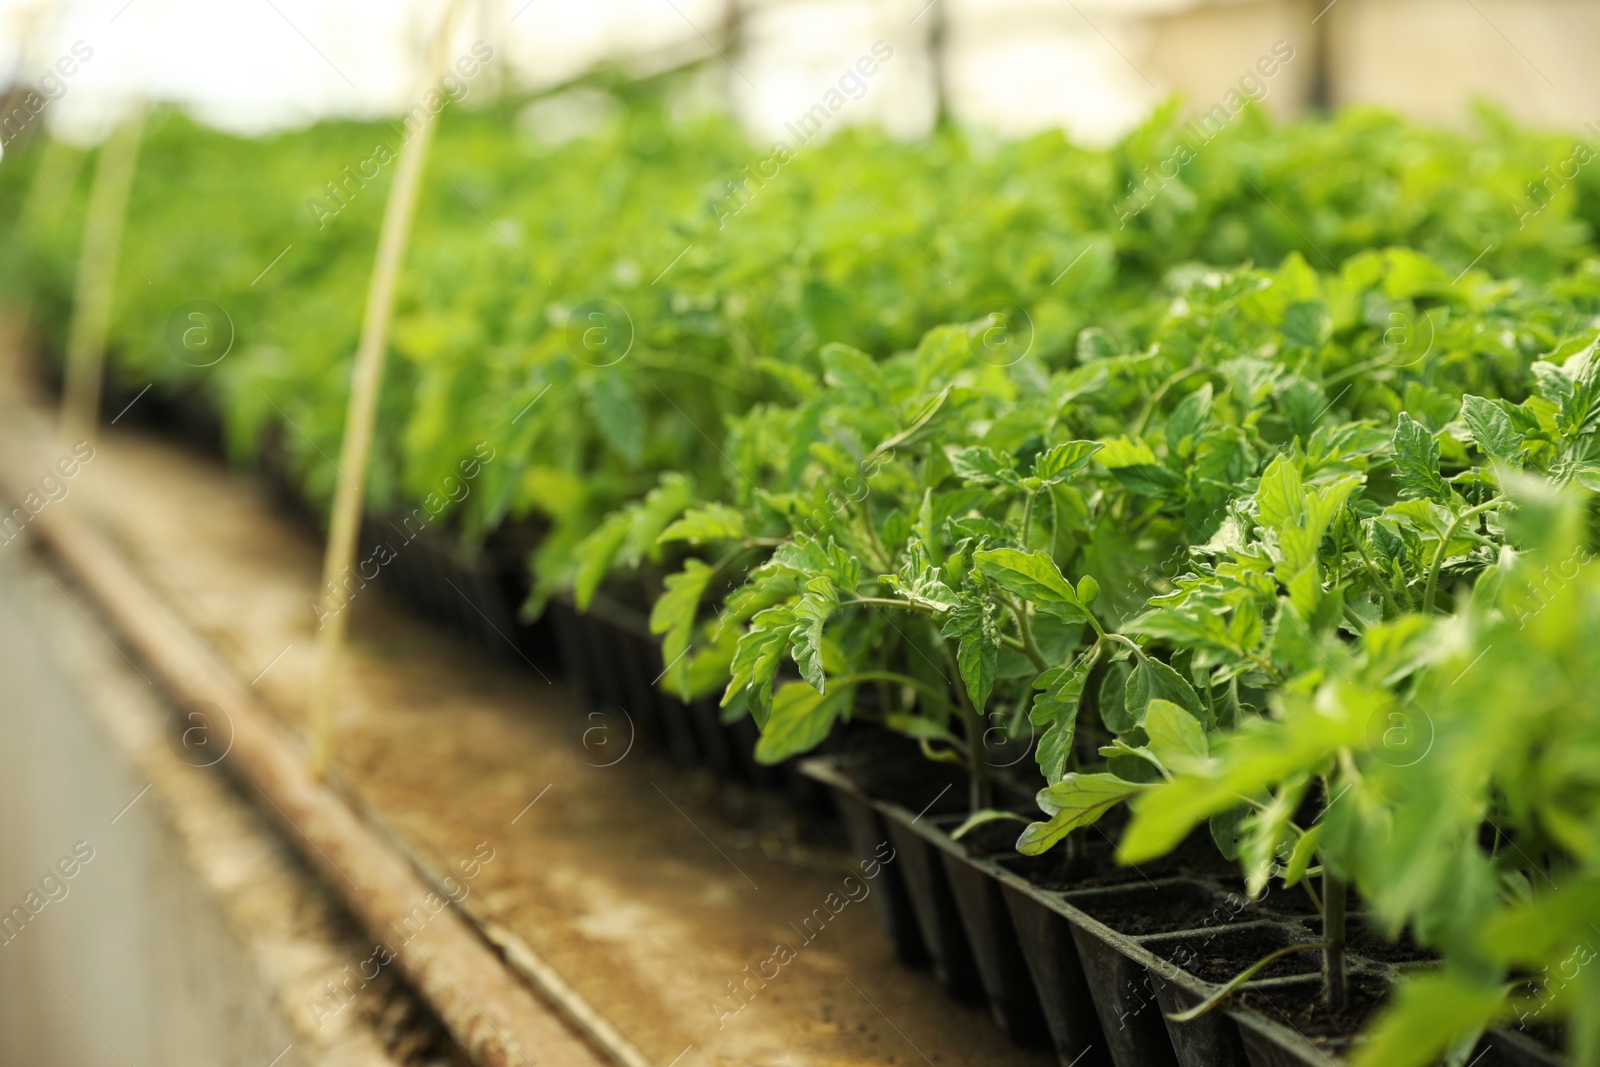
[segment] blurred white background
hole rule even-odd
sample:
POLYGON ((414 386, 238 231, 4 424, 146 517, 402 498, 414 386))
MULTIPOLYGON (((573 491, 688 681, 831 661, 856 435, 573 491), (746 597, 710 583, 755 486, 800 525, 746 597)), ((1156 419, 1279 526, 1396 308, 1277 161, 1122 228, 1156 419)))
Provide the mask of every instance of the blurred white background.
MULTIPOLYGON (((941 106, 957 119, 1013 136, 1056 125, 1089 143, 1105 143, 1128 130, 1175 90, 1197 111, 1210 108, 1280 41, 1295 54, 1269 82, 1266 106, 1283 114, 1314 104, 1377 101, 1432 120, 1456 121, 1476 96, 1494 100, 1526 122, 1575 128, 1600 117, 1600 78, 1585 53, 1600 36, 1600 0, 1001 0, 464 0, 455 50, 482 38, 498 52, 485 85, 557 86, 606 61, 642 74, 710 56, 723 97, 757 138, 776 137, 879 40, 894 50, 866 93, 841 113, 840 122, 880 122, 897 136, 914 137, 930 128, 941 106)), ((0 82, 17 89, 50 88, 47 122, 60 137, 97 140, 134 97, 180 102, 205 121, 246 133, 302 124, 324 115, 375 116, 403 111, 416 95, 426 42, 440 23, 446 1, 312 0, 0 0, 0 82), (56 83, 49 72, 76 47, 93 55, 56 83)))

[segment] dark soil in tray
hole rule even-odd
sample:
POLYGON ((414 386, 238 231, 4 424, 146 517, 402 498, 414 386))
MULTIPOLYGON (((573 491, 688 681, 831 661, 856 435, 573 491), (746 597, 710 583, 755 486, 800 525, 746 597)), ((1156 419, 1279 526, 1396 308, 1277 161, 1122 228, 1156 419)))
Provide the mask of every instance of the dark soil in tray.
MULTIPOLYGON (((1239 993, 1234 1001, 1239 1007, 1251 1009, 1278 1023, 1290 1026, 1317 1046, 1344 1045, 1360 1031, 1388 997, 1388 983, 1380 977, 1372 975, 1355 975, 1350 978, 1348 1002, 1344 1010, 1336 1014, 1329 1012, 1322 1003, 1321 983, 1305 983, 1286 988, 1249 990, 1239 993)), ((1316 959, 1316 954, 1307 954, 1309 958, 1316 959)))
MULTIPOLYGON (((1150 950, 1204 981, 1219 984, 1226 983, 1262 958, 1292 943, 1281 929, 1270 926, 1225 929, 1147 945, 1150 950)), ((1322 958, 1320 951, 1306 950, 1284 956, 1256 973, 1251 980, 1289 977, 1320 972, 1322 958)))
MULTIPOLYGON (((1439 958, 1437 954, 1417 944, 1404 931, 1399 941, 1389 941, 1381 931, 1368 926, 1360 917, 1352 916, 1347 923, 1346 942, 1349 951, 1379 962, 1397 964, 1434 961, 1439 958)), ((1306 925, 1316 938, 1321 939, 1322 924, 1319 916, 1306 920, 1306 925)))
MULTIPOLYGON (((1263 909, 1278 915, 1290 917, 1316 918, 1321 915, 1316 904, 1300 884, 1287 888, 1279 884, 1270 884, 1256 903, 1263 909)), ((1246 888, 1243 879, 1227 881, 1229 888, 1243 894, 1246 888)))
POLYGON ((1530 1019, 1518 1026, 1508 1023, 1506 1027, 1558 1054, 1564 1053, 1567 1047, 1566 1025, 1559 1023, 1545 1023, 1535 1022, 1530 1019))
POLYGON ((1540 982, 1525 979, 1512 990, 1515 997, 1526 998, 1529 1009, 1524 1017, 1507 1019, 1502 1028, 1535 1042, 1558 1054, 1564 1052, 1567 1046, 1566 1027, 1563 1023, 1553 1018, 1553 1013, 1543 1010, 1540 1003, 1549 995, 1549 991, 1540 982))
POLYGON ((1091 916, 1120 933, 1137 936, 1210 928, 1257 917, 1243 898, 1215 892, 1202 885, 1191 883, 1176 883, 1157 886, 1131 886, 1110 893, 1086 895, 1072 898, 1071 902, 1091 916))
MULTIPOLYGON (((965 847, 967 854, 975 858, 1007 858, 1018 857, 1015 848, 1016 842, 1024 827, 1024 823, 1008 820, 1001 820, 976 827, 961 838, 958 843, 965 847)), ((960 824, 954 818, 945 820, 950 824, 940 827, 951 832, 960 824)))
POLYGON ((1077 854, 1072 854, 1064 841, 1038 861, 1008 861, 1006 865, 1043 889, 1062 891, 1145 882, 1182 875, 1223 878, 1236 873, 1236 866, 1222 857, 1206 830, 1194 835, 1167 856, 1134 867, 1117 863, 1115 848, 1116 830, 1089 827, 1080 837, 1077 854))
POLYGON ((915 814, 924 813, 931 816, 967 813, 969 802, 967 776, 963 769, 949 764, 933 763, 923 757, 915 742, 882 729, 865 727, 851 732, 846 741, 846 769, 865 792, 872 796, 901 806, 915 814))

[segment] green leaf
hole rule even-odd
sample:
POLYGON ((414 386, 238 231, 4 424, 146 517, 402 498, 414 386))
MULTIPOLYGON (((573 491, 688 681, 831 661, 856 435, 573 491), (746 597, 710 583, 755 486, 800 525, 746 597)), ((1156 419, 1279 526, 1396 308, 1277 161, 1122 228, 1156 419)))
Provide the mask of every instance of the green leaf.
POLYGON ((688 667, 684 657, 702 597, 715 569, 696 559, 688 559, 681 572, 667 576, 664 582, 665 589, 652 608, 649 624, 652 633, 665 635, 662 646, 662 658, 668 665, 669 680, 680 694, 686 692, 688 684, 688 667))
POLYGON ((580 611, 587 610, 600 584, 611 568, 633 525, 633 515, 628 509, 611 513, 597 528, 574 547, 572 554, 577 566, 574 582, 574 599, 580 611))
POLYGON ((745 519, 742 513, 724 504, 714 503, 703 507, 689 510, 679 519, 667 527, 657 538, 658 544, 682 540, 694 544, 725 540, 742 540, 746 535, 745 519))
POLYGON ((1203 764, 1209 753, 1209 746, 1204 731, 1195 715, 1188 710, 1166 699, 1154 698, 1149 701, 1141 724, 1148 738, 1148 748, 1168 770, 1181 773, 1195 769, 1203 764))
POLYGON ((1319 822, 1308 829, 1297 840, 1285 869, 1283 883, 1286 888, 1292 887, 1300 882, 1305 876, 1315 857, 1322 830, 1324 824, 1319 822))
POLYGON ((889 392, 880 367, 868 354, 842 344, 830 343, 821 348, 820 356, 824 367, 826 384, 842 392, 849 401, 856 404, 868 403, 885 406, 889 403, 889 392))
POLYGON ((1070 621, 1087 619, 1087 614, 1073 589, 1048 554, 1042 551, 1024 552, 1014 549, 994 549, 976 552, 974 557, 980 572, 1007 590, 1034 604, 1038 609, 1070 621))
POLYGON ((949 618, 941 633, 944 638, 959 638, 957 659, 961 676, 975 710, 981 715, 986 708, 994 685, 999 650, 1001 642, 999 629, 995 622, 993 602, 981 598, 963 597, 961 603, 951 611, 949 618))
POLYGON ((1140 464, 1154 464, 1157 458, 1148 444, 1123 435, 1118 437, 1105 439, 1100 442, 1104 448, 1097 456, 1098 461, 1108 469, 1113 469, 1140 464))
POLYGON ((1496 402, 1467 393, 1462 399, 1461 416, 1478 448, 1486 454, 1512 467, 1522 467, 1524 436, 1514 428, 1511 418, 1496 402))
POLYGON ((1214 815, 1209 818, 1209 827, 1213 840, 1222 856, 1231 861, 1238 860, 1242 845, 1241 823, 1250 809, 1242 805, 1214 815))
POLYGON ((1138 495, 1156 498, 1174 497, 1184 486, 1184 477, 1160 465, 1153 463, 1140 463, 1114 468, 1112 472, 1117 481, 1130 491, 1138 495))
POLYGON ((1102 681, 1097 703, 1102 722, 1108 731, 1114 735, 1126 734, 1137 728, 1139 722, 1128 710, 1125 692, 1133 669, 1126 660, 1111 663, 1102 681))
POLYGON ((1186 446, 1191 449, 1208 422, 1213 396, 1212 386, 1208 382, 1183 399, 1175 408, 1166 425, 1165 432, 1169 450, 1175 455, 1186 454, 1186 446))
POLYGON ((1384 1013, 1354 1055, 1351 1067, 1429 1067, 1457 1042, 1476 1033, 1506 1013, 1506 992, 1503 987, 1475 982, 1464 975, 1448 972, 1411 977, 1399 985, 1392 1007, 1384 1013))
POLYGON ((1208 717, 1194 688, 1169 665, 1150 658, 1141 658, 1127 681, 1125 693, 1125 707, 1127 715, 1134 725, 1143 724, 1153 701, 1170 703, 1180 708, 1199 724, 1208 725, 1208 717))
POLYGON ((804 682, 792 682, 779 689, 772 699, 771 711, 763 728, 755 752, 757 762, 767 765, 775 764, 813 748, 827 736, 846 704, 852 690, 850 686, 833 694, 825 695, 804 682))
POLYGON ((1037 798, 1041 809, 1052 817, 1047 823, 1036 822, 1029 824, 1017 842, 1017 850, 1025 855, 1040 855, 1075 829, 1092 824, 1118 803, 1143 790, 1146 786, 1124 780, 1112 774, 1069 774, 1039 793, 1037 798))
POLYGON ((979 826, 998 821, 1011 820, 1027 823, 1029 821, 1026 817, 1013 812, 996 809, 982 809, 971 814, 958 828, 951 832, 951 839, 959 840, 979 826))
POLYGON ((693 499, 693 486, 686 477, 676 472, 669 472, 661 476, 660 484, 649 492, 641 503, 632 510, 633 520, 619 556, 619 561, 626 567, 636 567, 643 558, 654 551, 660 535, 672 520, 680 515, 693 499))
POLYGON ((831 576, 820 575, 806 583, 806 593, 793 609, 797 624, 792 633, 792 655, 804 679, 819 692, 826 692, 826 674, 823 662, 823 638, 826 622, 839 605, 839 590, 831 576))
POLYGON ((1163 604, 1125 624, 1122 632, 1161 638, 1182 647, 1202 648, 1235 655, 1241 650, 1223 614, 1224 605, 1219 598, 1197 596, 1188 601, 1175 604, 1163 604))
POLYGON ((1523 963, 1535 967, 1548 955, 1559 948, 1565 938, 1600 925, 1600 877, 1591 876, 1570 882, 1546 895, 1518 903, 1493 916, 1481 929, 1481 942, 1497 959, 1506 963, 1523 963))
POLYGON ((1296 463, 1285 454, 1280 453, 1271 462, 1261 476, 1255 498, 1258 516, 1262 524, 1270 529, 1279 530, 1288 524, 1298 521, 1303 515, 1304 488, 1296 463))
POLYGON ((798 622, 792 607, 780 605, 765 609, 755 614, 746 633, 740 637, 731 668, 731 677, 720 704, 727 706, 741 691, 750 690, 751 711, 758 725, 764 725, 771 699, 771 686, 778 667, 790 643, 791 633, 798 622))
POLYGON ((1021 484, 1019 476, 1009 465, 1009 459, 984 446, 972 446, 964 448, 948 447, 946 453, 956 476, 962 479, 965 484, 984 486, 1003 484, 1015 487, 1021 484))
POLYGON ((1241 854, 1246 875, 1246 894, 1253 898, 1259 896, 1269 881, 1275 861, 1292 833, 1291 826, 1309 783, 1309 776, 1300 775, 1281 785, 1267 803, 1249 813, 1243 821, 1241 854))
POLYGON ((1053 668, 1040 674, 1032 685, 1036 692, 1029 714, 1031 725, 1046 728, 1036 747, 1035 758, 1048 783, 1055 784, 1064 776, 1070 758, 1083 691, 1094 662, 1088 655, 1069 667, 1053 668))
POLYGON ((626 376, 612 371, 602 371, 588 377, 584 393, 587 411, 605 443, 631 465, 637 465, 642 459, 647 421, 644 409, 635 396, 626 376))
POLYGON ((1075 440, 1054 446, 1036 457, 1032 470, 1032 475, 1043 480, 1047 486, 1064 482, 1086 467, 1092 459, 1103 447, 1101 443, 1085 440, 1075 440))
POLYGON ((1440 454, 1439 446, 1427 429, 1402 411, 1399 415, 1392 439, 1403 495, 1430 499, 1446 505, 1450 500, 1450 489, 1443 480, 1438 469, 1440 454))

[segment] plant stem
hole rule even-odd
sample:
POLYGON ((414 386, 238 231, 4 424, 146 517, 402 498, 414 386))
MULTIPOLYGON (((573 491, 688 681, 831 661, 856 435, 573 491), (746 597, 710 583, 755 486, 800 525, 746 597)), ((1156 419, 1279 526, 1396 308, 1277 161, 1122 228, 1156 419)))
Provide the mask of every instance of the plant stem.
POLYGON ((1356 549, 1379 592, 1397 616, 1404 613, 1394 596, 1387 579, 1368 555, 1365 546, 1358 536, 1354 542, 1356 549))
POLYGON ((1002 600, 1017 620, 1023 652, 1040 673, 1048 669, 1048 662, 1036 642, 1032 632, 1025 606, 1008 597, 1003 597, 1002 600))
POLYGON ((1462 523, 1484 512, 1500 506, 1504 499, 1497 496, 1484 503, 1468 509, 1454 517, 1442 536, 1440 544, 1430 567, 1424 593, 1422 608, 1423 613, 1429 613, 1433 610, 1438 578, 1451 540, 1462 523))
POLYGON ((1182 369, 1169 376, 1150 396, 1129 432, 1130 436, 1136 437, 1143 433, 1144 428, 1150 416, 1173 385, 1203 369, 1198 366, 1191 366, 1182 369))
POLYGON ((992 786, 984 743, 984 722, 981 712, 975 708, 960 677, 959 665, 948 641, 942 641, 941 646, 961 706, 969 715, 964 721, 969 757, 969 809, 974 812, 992 807, 992 786))
POLYGON ((1029 550, 1029 538, 1036 493, 1030 492, 1026 494, 1022 520, 1022 530, 1021 541, 1024 551, 1029 550))
POLYGON ((1348 991, 1346 968, 1346 919, 1347 885, 1325 865, 1322 877, 1323 886, 1324 978, 1324 1004, 1331 1011, 1341 1011, 1346 1007, 1348 991))
MULTIPOLYGON (((337 469, 341 474, 335 488, 324 555, 320 617, 327 620, 319 640, 320 659, 307 708, 311 733, 311 771, 319 779, 326 777, 333 753, 336 692, 350 612, 341 610, 337 584, 353 565, 365 500, 367 475, 388 347, 389 326, 431 140, 437 123, 426 123, 400 147, 395 174, 384 209, 356 354, 350 373, 350 386, 337 469)), ((447 63, 445 49, 461 0, 451 0, 427 55, 424 74, 430 83, 447 63)))
POLYGON ((869 597, 857 597, 852 599, 840 601, 842 606, 859 605, 896 608, 931 616, 935 614, 932 608, 912 601, 889 598, 869 597))
POLYGON ((144 110, 142 103, 112 134, 100 151, 96 166, 78 263, 67 349, 61 416, 64 431, 92 441, 95 436, 102 391, 106 342, 113 306, 121 236, 144 128, 144 110))

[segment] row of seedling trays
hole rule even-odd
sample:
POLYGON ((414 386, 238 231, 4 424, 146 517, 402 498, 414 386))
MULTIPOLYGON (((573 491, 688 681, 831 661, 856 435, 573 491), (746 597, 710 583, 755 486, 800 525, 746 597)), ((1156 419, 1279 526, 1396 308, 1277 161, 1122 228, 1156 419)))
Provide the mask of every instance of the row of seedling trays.
MULTIPOLYGON (((1087 828, 1071 846, 1034 859, 1014 853, 1015 824, 990 824, 958 841, 950 837, 966 811, 966 784, 879 736, 860 749, 767 767, 754 761, 757 730, 747 715, 728 723, 713 699, 684 702, 658 686, 665 666, 642 613, 602 591, 585 613, 558 599, 532 627, 519 620, 526 544, 471 554, 441 535, 416 537, 385 571, 392 589, 424 615, 507 662, 532 662, 556 647, 561 669, 584 696, 584 743, 597 763, 619 758, 635 743, 761 788, 779 791, 808 811, 836 809, 859 860, 881 855, 884 841, 895 851, 874 897, 881 922, 902 963, 930 969, 952 998, 987 1003, 998 1026, 1019 1045, 1053 1048, 1063 1066, 1097 1067, 1331 1067, 1401 972, 1435 965, 1428 953, 1364 931, 1357 915, 1349 935, 1350 1007, 1335 1016, 1322 1010, 1321 952, 1313 949, 1281 956, 1215 1009, 1188 1022, 1174 1020, 1264 956, 1293 945, 1318 945, 1320 918, 1310 898, 1296 888, 1249 900, 1238 872, 1200 837, 1157 864, 1134 870, 1115 864, 1112 829, 1087 828)), ((1499 1030, 1488 1032, 1466 1061, 1473 1067, 1561 1067, 1561 1057, 1521 1033, 1499 1030)), ((370 536, 383 536, 385 522, 371 522, 370 536)))
MULTIPOLYGON (((771 767, 754 761, 757 730, 747 715, 728 723, 713 700, 682 701, 657 686, 665 667, 643 612, 602 591, 586 613, 558 599, 535 625, 521 621, 526 560, 539 532, 522 526, 499 531, 481 551, 468 551, 444 530, 408 528, 400 516, 366 519, 361 541, 405 542, 380 579, 393 594, 429 620, 503 661, 563 671, 584 696, 583 740, 597 763, 618 758, 635 743, 758 787, 778 791, 812 813, 835 808, 860 861, 882 856, 885 841, 894 850, 872 899, 900 961, 928 969, 957 1000, 987 1003, 998 1026, 1018 1045, 1053 1048, 1063 1066, 1089 1067, 1331 1067, 1403 972, 1435 965, 1428 953, 1365 932, 1357 916, 1349 935, 1349 1008, 1335 1015, 1322 1009, 1321 952, 1313 949, 1281 956, 1213 1010, 1187 1022, 1172 1018, 1204 1001, 1251 964, 1285 947, 1318 944, 1320 918, 1311 900, 1296 888, 1248 900, 1238 875, 1207 840, 1195 839, 1159 863, 1139 869, 1116 866, 1112 828, 1079 830, 1070 846, 1030 859, 1013 851, 1014 824, 984 825, 959 841, 950 837, 966 810, 966 784, 880 736, 851 750, 771 767)), ((1492 1029, 1465 1060, 1472 1067, 1562 1067, 1561 1057, 1521 1032, 1492 1029)), ((312 517, 267 449, 262 470, 280 498, 309 521, 312 517)), ((1013 796, 1018 811, 1028 810, 1025 796, 1013 796)))

